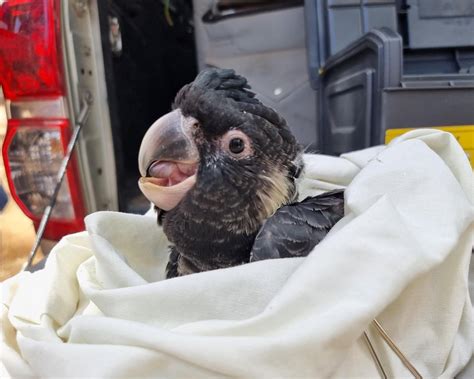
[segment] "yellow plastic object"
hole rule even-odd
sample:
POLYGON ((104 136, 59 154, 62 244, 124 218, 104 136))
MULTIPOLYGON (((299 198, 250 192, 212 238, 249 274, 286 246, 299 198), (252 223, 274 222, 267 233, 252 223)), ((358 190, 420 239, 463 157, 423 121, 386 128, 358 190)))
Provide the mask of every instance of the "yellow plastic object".
MULTIPOLYGON (((451 133, 457 140, 463 148, 469 160, 472 167, 474 168, 474 125, 462 125, 460 126, 456 126, 434 127, 432 128, 435 129, 442 130, 451 133)), ((385 139, 385 143, 387 144, 396 137, 397 137, 415 128, 401 128, 399 129, 390 129, 386 131, 385 139)))

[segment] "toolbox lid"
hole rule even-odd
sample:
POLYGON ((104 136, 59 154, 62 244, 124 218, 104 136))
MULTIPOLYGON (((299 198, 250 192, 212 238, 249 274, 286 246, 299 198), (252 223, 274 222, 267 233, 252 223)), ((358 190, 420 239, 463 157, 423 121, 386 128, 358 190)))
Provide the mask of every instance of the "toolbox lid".
POLYGON ((431 48, 474 46, 474 2, 471 0, 407 0, 408 27, 409 47, 414 49, 431 48))

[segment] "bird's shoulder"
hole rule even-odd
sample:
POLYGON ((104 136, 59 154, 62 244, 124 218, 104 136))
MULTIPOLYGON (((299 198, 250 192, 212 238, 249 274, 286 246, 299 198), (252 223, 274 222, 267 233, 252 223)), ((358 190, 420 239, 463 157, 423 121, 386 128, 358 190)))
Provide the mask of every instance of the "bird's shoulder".
POLYGON ((251 253, 251 262, 265 259, 306 256, 327 234, 332 227, 344 216, 344 190, 335 190, 316 196, 307 198, 300 202, 286 205, 278 209, 276 213, 265 222, 256 237, 251 253))

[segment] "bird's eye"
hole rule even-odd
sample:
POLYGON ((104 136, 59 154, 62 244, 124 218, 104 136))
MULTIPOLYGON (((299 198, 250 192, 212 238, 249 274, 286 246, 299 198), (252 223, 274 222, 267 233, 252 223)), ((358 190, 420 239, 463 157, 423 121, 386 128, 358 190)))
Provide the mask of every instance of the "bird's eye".
POLYGON ((237 154, 239 154, 243 152, 245 148, 245 143, 243 139, 241 138, 232 138, 229 143, 229 149, 232 153, 237 154))
POLYGON ((238 160, 247 158, 253 154, 252 141, 244 132, 240 130, 233 129, 230 130, 220 138, 220 145, 222 150, 232 158, 238 160))

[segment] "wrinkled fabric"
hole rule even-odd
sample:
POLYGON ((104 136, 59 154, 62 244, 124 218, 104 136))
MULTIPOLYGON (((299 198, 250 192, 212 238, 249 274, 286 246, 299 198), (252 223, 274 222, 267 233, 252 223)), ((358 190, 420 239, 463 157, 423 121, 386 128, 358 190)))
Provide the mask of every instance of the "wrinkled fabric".
POLYGON ((473 241, 474 200, 472 171, 462 149, 450 134, 426 129, 408 133, 388 145, 346 154, 338 158, 318 155, 307 155, 305 177, 300 184, 301 197, 336 188, 346 187, 345 216, 307 258, 270 260, 163 281, 168 254, 168 242, 153 217, 107 212, 94 213, 86 218, 87 232, 67 236, 54 248, 43 270, 32 274, 23 272, 2 284, 2 334, 1 357, 4 375, 12 376, 117 378, 122 377, 235 377, 258 378, 296 377, 380 377, 361 334, 367 332, 389 377, 412 377, 408 371, 370 325, 375 317, 412 363, 424 377, 453 378, 468 363, 473 351, 473 327, 472 306, 468 292, 468 269, 473 241))

